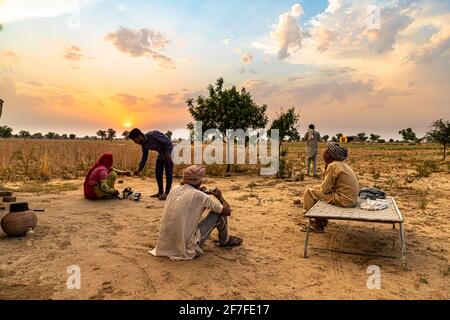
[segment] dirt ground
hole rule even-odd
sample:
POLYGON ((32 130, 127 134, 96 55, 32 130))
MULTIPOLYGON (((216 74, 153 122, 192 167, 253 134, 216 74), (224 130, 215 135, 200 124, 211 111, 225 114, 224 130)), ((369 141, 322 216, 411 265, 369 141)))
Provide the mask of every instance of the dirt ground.
MULTIPOLYGON (((306 177, 304 181, 285 181, 274 178, 242 176, 206 178, 207 187, 220 187, 234 210, 229 222, 231 233, 243 237, 244 245, 231 249, 220 249, 214 241, 217 236, 215 232, 206 244, 204 255, 192 261, 178 262, 151 256, 148 251, 156 242, 163 213, 163 202, 148 197, 155 191, 154 179, 126 178, 121 188, 129 186, 144 194, 140 202, 125 201, 90 202, 82 198, 82 180, 69 181, 78 189, 66 191, 35 193, 17 192, 18 200, 29 201, 30 207, 47 209, 38 214, 35 247, 28 248, 23 238, 10 238, 0 231, 0 299, 450 299, 449 255, 450 243, 450 176, 448 171, 434 172, 430 177, 416 178, 412 183, 403 182, 405 175, 412 170, 397 160, 390 172, 381 171, 381 177, 374 177, 359 165, 356 169, 362 187, 377 184, 396 197, 399 208, 405 218, 407 253, 410 270, 406 272, 401 267, 398 228, 394 230, 391 225, 352 222, 332 221, 324 234, 312 234, 310 241, 310 258, 303 259, 304 236, 299 227, 305 223, 299 205, 294 205, 293 200, 300 199, 306 187, 319 183, 318 179, 306 177), (81 289, 67 289, 66 282, 69 276, 66 268, 75 264, 81 268, 81 289), (368 276, 367 270, 370 265, 378 265, 381 271, 381 289, 367 289, 368 276), (358 255, 335 252, 340 249, 369 253, 373 255, 358 255), (393 187, 392 179, 402 182, 393 187), (427 202, 417 202, 421 196, 427 202)), ((56 185, 68 182, 52 181, 56 185)))

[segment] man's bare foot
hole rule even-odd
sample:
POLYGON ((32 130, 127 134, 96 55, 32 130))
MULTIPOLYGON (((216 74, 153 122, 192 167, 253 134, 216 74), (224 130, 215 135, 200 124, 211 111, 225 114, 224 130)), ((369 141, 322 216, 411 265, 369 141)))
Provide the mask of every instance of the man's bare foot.
POLYGON ((163 194, 158 193, 153 195, 149 196, 152 198, 158 198, 163 194))

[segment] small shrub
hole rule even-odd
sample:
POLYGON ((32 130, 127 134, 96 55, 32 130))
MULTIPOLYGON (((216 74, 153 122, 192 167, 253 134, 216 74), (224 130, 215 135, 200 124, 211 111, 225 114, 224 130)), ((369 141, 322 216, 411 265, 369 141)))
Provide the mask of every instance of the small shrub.
POLYGON ((429 177, 431 173, 431 171, 427 164, 425 162, 424 164, 420 164, 416 166, 416 169, 417 177, 421 178, 424 177, 429 177))

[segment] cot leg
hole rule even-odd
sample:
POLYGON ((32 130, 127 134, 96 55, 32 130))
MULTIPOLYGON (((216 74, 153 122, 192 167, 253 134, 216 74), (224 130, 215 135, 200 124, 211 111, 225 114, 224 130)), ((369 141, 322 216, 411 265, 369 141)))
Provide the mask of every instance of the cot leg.
POLYGON ((400 239, 402 254, 402 262, 404 270, 406 271, 408 270, 406 254, 406 250, 405 237, 404 232, 403 223, 400 223, 399 225, 400 239))
POLYGON ((307 255, 307 250, 309 238, 310 231, 311 219, 311 218, 308 219, 307 232, 305 241, 304 254, 304 258, 305 258, 309 257, 307 255))

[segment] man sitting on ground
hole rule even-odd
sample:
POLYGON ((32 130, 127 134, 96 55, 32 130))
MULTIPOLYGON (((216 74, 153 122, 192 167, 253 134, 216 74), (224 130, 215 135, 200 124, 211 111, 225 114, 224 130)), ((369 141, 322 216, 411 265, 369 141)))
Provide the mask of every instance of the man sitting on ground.
MULTIPOLYGON (((323 156, 326 166, 322 184, 314 188, 307 188, 304 193, 303 208, 304 213, 308 212, 318 201, 322 200, 330 204, 343 207, 353 207, 356 205, 359 191, 359 185, 356 174, 354 172, 346 161, 348 154, 347 149, 342 147, 337 143, 329 142, 323 156)), ((311 227, 311 231, 322 232, 327 224, 327 219, 314 219, 311 227)))
POLYGON ((230 247, 242 244, 242 239, 228 235, 228 226, 227 217, 231 215, 231 209, 229 205, 223 197, 220 190, 216 189, 211 192, 217 200, 207 195, 205 188, 201 186, 205 173, 205 168, 195 165, 189 167, 183 171, 183 178, 181 184, 170 191, 165 204, 164 211, 164 216, 156 247, 148 252, 155 256, 162 256, 167 257, 173 260, 190 260, 203 253, 201 247, 209 237, 212 231, 217 227, 219 240, 220 247, 230 247), (204 209, 210 210, 207 216, 200 222, 204 209))

